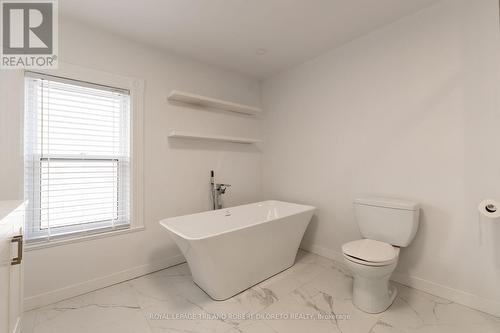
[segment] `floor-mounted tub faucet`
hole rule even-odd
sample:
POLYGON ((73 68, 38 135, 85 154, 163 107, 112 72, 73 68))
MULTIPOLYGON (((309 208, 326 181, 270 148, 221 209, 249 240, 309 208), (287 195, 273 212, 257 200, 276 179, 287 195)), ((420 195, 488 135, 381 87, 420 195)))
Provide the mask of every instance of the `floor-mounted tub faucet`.
POLYGON ((213 210, 219 209, 223 208, 222 207, 221 195, 225 193, 228 187, 232 186, 228 184, 216 183, 215 181, 214 172, 215 171, 211 170, 211 175, 210 179, 211 185, 211 194, 212 198, 213 210))

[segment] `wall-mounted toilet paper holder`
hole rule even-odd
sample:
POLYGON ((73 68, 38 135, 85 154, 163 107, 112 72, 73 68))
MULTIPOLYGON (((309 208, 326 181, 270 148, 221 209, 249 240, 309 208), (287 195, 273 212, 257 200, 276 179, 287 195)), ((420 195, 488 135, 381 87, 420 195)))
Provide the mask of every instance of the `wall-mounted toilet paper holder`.
POLYGON ((490 213, 494 213, 498 210, 497 209, 496 205, 495 205, 491 203, 490 203, 485 206, 485 210, 490 213))
POLYGON ((481 202, 478 206, 478 210, 480 214, 480 216, 485 218, 488 219, 495 219, 500 218, 500 211, 499 209, 500 205, 497 201, 490 199, 486 199, 481 202))
POLYGON ((495 222, 500 221, 500 209, 499 211, 500 204, 496 201, 491 199, 487 199, 482 201, 478 206, 478 224, 479 244, 482 245, 482 223, 495 222))

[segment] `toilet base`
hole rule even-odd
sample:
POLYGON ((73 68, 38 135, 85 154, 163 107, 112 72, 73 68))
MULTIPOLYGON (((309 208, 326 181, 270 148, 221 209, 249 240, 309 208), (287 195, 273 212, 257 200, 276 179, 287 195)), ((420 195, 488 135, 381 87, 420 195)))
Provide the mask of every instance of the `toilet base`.
POLYGON ((361 310, 368 313, 380 313, 385 311, 394 301, 397 295, 397 289, 394 285, 390 285, 389 282, 390 275, 385 276, 385 277, 373 279, 374 278, 367 279, 363 277, 357 276, 354 277, 353 288, 353 297, 352 301, 355 306, 361 310))

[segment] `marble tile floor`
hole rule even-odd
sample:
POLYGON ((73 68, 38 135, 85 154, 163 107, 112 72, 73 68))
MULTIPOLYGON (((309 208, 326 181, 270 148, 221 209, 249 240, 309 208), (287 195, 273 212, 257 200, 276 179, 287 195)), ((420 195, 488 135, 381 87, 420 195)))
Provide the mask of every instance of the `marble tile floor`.
POLYGON ((115 333, 141 333, 208 332, 248 333, 287 332, 395 333, 404 332, 421 333, 500 332, 500 319, 432 295, 397 284, 399 294, 392 306, 382 314, 366 314, 355 308, 350 301, 352 279, 343 264, 300 250, 295 266, 226 301, 213 301, 192 282, 187 264, 182 264, 135 279, 24 313, 23 333, 115 333))

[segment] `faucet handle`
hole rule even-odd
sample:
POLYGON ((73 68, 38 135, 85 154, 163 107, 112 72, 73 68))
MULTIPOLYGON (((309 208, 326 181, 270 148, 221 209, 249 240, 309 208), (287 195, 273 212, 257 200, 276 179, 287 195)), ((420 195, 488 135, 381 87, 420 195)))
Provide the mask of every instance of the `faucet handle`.
POLYGON ((217 184, 216 185, 216 190, 221 194, 225 194, 226 189, 232 185, 228 184, 219 183, 217 184))

